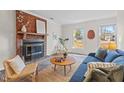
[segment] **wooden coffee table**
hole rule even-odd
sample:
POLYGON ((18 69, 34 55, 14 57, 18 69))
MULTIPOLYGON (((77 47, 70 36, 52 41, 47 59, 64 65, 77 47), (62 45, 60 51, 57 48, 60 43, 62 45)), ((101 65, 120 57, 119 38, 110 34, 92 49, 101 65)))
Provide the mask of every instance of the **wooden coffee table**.
POLYGON ((66 61, 58 62, 57 63, 55 58, 57 57, 52 57, 50 60, 51 63, 54 64, 54 71, 56 71, 56 67, 57 65, 65 67, 64 68, 64 74, 66 77, 66 66, 70 66, 70 71, 71 69, 71 65, 75 63, 75 59, 72 57, 68 57, 64 60, 66 61))

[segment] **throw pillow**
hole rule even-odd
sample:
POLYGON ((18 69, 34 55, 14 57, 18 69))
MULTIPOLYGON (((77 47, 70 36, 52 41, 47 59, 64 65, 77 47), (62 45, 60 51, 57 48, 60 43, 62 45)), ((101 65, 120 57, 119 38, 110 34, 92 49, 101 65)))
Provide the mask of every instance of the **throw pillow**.
POLYGON ((120 55, 124 56, 124 51, 119 49, 116 49, 116 50, 120 55))
POLYGON ((108 51, 107 55, 105 59, 105 62, 111 62, 116 58, 119 56, 121 56, 115 51, 108 51))
POLYGON ((16 74, 20 74, 21 72, 25 67, 25 65, 23 61, 18 54, 17 56, 10 60, 8 60, 10 66, 14 71, 16 74))
POLYGON ((106 57, 107 51, 108 50, 104 49, 100 48, 101 49, 98 49, 95 55, 97 57, 101 59, 104 59, 106 57))
POLYGON ((122 65, 121 64, 123 65, 124 63, 124 56, 120 56, 116 58, 111 62, 114 63, 122 65))

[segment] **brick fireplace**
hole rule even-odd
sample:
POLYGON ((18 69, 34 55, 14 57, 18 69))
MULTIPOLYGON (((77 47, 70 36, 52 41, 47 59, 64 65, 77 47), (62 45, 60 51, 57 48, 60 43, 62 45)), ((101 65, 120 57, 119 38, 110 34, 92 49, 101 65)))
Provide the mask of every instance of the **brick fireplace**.
POLYGON ((23 57, 25 60, 26 61, 35 59, 40 58, 46 56, 46 52, 47 36, 47 20, 44 19, 22 11, 17 10, 16 13, 16 54, 22 56, 23 56, 23 57), (41 22, 45 24, 45 33, 41 33, 37 32, 37 25, 36 21, 38 20, 43 21, 41 22), (21 30, 23 26, 23 25, 27 25, 25 26, 26 28, 26 32, 25 32, 21 30), (25 24, 29 23, 28 24, 28 25, 25 24))
POLYGON ((45 53, 44 50, 44 40, 23 40, 22 52, 23 58, 24 56, 25 61, 27 61, 39 58, 43 57, 45 53))

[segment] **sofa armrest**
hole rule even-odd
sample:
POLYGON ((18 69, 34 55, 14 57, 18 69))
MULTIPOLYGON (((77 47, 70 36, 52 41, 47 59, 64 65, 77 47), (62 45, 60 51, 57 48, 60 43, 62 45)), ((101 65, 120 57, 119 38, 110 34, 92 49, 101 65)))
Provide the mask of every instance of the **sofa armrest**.
POLYGON ((87 64, 80 64, 80 65, 73 75, 72 76, 70 80, 70 82, 82 82, 84 79, 85 78, 84 75, 87 70, 87 64))
POLYGON ((107 76, 107 74, 102 71, 98 69, 93 69, 92 72, 88 73, 87 77, 85 78, 83 82, 89 82, 96 81, 94 82, 99 81, 101 82, 106 81, 110 81, 107 76))

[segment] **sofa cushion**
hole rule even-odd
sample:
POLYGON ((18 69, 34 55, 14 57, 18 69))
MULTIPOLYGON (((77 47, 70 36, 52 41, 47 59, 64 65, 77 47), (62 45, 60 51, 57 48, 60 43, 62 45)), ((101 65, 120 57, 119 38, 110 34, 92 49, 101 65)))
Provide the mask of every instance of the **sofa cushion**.
POLYGON ((120 56, 116 58, 111 62, 118 64, 124 64, 124 56, 120 56))
POLYGON ((124 56, 124 51, 123 51, 119 49, 116 50, 120 55, 124 56))
POLYGON ((96 57, 89 56, 85 58, 83 62, 85 64, 92 62, 99 62, 104 61, 96 57))
POLYGON ((20 57, 20 56, 17 55, 17 56, 10 60, 8 60, 9 64, 13 70, 14 70, 16 74, 20 74, 21 72, 25 67, 25 65, 23 61, 20 57))
POLYGON ((99 48, 101 49, 98 49, 95 55, 97 57, 101 59, 104 59, 105 58, 107 54, 107 50, 105 49, 99 48))
POLYGON ((115 51, 108 51, 107 55, 105 59, 105 62, 111 62, 116 58, 119 56, 121 56, 115 51))

